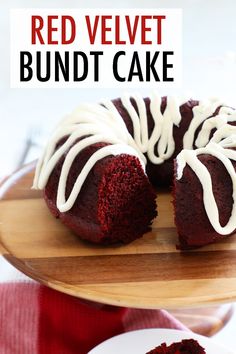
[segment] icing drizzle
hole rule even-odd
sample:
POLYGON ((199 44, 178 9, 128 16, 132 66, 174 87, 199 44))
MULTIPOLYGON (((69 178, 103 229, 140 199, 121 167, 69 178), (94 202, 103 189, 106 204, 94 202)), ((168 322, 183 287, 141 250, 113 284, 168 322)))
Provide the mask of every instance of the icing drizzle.
POLYGON ((205 147, 194 150, 182 150, 177 157, 177 180, 181 179, 183 175, 183 171, 187 163, 197 176, 202 186, 203 192, 203 202, 209 220, 215 231, 223 235, 231 234, 236 228, 236 172, 231 161, 236 161, 236 150, 232 149, 236 147, 236 127, 226 124, 216 131, 209 143, 205 147), (197 157, 202 154, 208 154, 215 157, 221 161, 231 178, 233 194, 232 193, 233 203, 231 214, 227 224, 222 227, 219 220, 219 212, 213 192, 212 181, 211 176, 208 170, 202 162, 197 157))
MULTIPOLYGON (((152 132, 148 131, 147 111, 144 99, 138 94, 131 95, 125 94, 121 99, 122 104, 128 113, 133 125, 133 136, 129 133, 121 115, 111 100, 104 101, 100 104, 82 104, 70 115, 61 122, 52 136, 37 164, 33 188, 38 189, 44 189, 54 168, 63 155, 68 151, 63 163, 57 191, 57 207, 60 212, 66 212, 72 208, 88 174, 95 164, 101 159, 109 155, 128 154, 138 157, 145 171, 146 157, 154 164, 161 164, 173 156, 175 149, 173 133, 174 126, 178 127, 181 122, 180 106, 185 102, 180 102, 176 97, 168 96, 165 111, 161 113, 161 98, 155 91, 150 98, 150 110, 154 125, 152 132), (82 150, 91 145, 100 142, 109 144, 98 150, 89 158, 78 177, 67 200, 65 196, 66 185, 69 172, 75 158, 82 150), (57 150, 56 145, 65 137, 65 141, 57 150), (137 112, 131 102, 131 98, 136 102, 137 112)), ((229 140, 236 145, 236 133, 229 135, 231 127, 227 123, 231 121, 236 121, 236 115, 234 109, 224 106, 220 100, 213 99, 201 102, 193 108, 193 118, 183 138, 183 150, 177 158, 178 168, 178 178, 180 179, 186 162, 194 170, 203 186, 204 194, 204 203, 210 222, 217 232, 224 234, 236 227, 231 218, 225 227, 219 226, 219 213, 214 199, 210 177, 208 172, 197 158, 197 154, 204 153, 215 154, 225 165, 232 179, 234 194, 236 193, 236 180, 228 155, 232 155, 233 150, 225 149, 225 144, 229 144, 229 140), (212 129, 218 129, 209 143, 208 143, 212 129), (201 125, 201 128, 195 141, 196 131, 201 125), (212 117, 213 113, 220 107, 217 115, 212 117), (193 149, 195 144, 198 150, 185 150, 193 149), (208 201, 211 194, 211 202, 208 201), (212 204, 216 205, 212 210, 212 204)), ((236 223, 236 204, 235 202, 232 213, 236 223)))

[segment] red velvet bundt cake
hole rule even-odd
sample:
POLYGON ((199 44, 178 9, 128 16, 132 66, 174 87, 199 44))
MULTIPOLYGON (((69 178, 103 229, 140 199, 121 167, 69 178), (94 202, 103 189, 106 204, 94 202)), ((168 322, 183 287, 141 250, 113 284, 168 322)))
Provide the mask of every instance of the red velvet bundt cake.
POLYGON ((201 102, 194 100, 179 102, 173 97, 160 98, 155 92, 152 97, 143 99, 140 95, 126 95, 121 98, 96 104, 81 105, 74 113, 63 120, 51 138, 37 165, 33 188, 44 189, 45 200, 51 212, 80 237, 91 242, 109 244, 117 242, 129 242, 143 235, 149 228, 153 219, 157 214, 153 184, 170 186, 174 180, 174 196, 175 220, 180 239, 180 248, 190 248, 210 243, 234 232, 236 228, 236 204, 234 200, 236 196, 235 168, 236 152, 236 118, 235 111, 216 100, 201 102))
POLYGON ((199 344, 196 340, 192 339, 185 339, 180 342, 174 343, 169 346, 166 345, 166 343, 163 343, 159 346, 145 354, 206 354, 205 350, 199 344))

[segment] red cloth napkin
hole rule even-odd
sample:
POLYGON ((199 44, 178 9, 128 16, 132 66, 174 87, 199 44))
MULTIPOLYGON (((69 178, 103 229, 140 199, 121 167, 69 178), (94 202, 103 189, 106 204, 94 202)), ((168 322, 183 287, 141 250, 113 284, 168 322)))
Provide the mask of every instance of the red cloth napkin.
POLYGON ((5 261, 0 261, 0 270, 2 277, 0 287, 0 354, 87 354, 89 350, 108 338, 127 331, 146 328, 171 328, 187 330, 187 328, 178 321, 165 310, 144 310, 110 306, 81 300, 77 298, 55 291, 30 280, 29 278, 23 276, 13 268, 9 268, 4 277, 3 272, 2 265, 5 261))

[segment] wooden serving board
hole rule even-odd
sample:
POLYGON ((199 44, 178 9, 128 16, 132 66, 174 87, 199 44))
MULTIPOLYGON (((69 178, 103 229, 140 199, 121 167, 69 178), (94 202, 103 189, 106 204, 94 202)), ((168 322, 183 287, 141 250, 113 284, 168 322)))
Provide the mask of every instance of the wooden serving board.
POLYGON ((176 249, 177 235, 173 220, 173 212, 170 193, 161 191, 158 195, 159 217, 154 221, 152 231, 128 245, 108 247, 95 246, 81 241, 50 214, 39 192, 31 190, 34 169, 34 165, 28 165, 6 180, 0 190, 0 238, 4 253, 4 257, 17 268, 32 278, 57 290, 82 298, 109 304, 140 308, 175 308, 208 305, 236 301, 236 235, 216 244, 192 251, 181 252, 176 249))

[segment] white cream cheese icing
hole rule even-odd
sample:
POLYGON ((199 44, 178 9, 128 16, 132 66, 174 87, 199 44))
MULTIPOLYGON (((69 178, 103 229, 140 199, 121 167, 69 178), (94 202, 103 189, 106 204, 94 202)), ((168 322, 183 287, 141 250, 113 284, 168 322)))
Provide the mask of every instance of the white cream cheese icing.
MULTIPOLYGON (((173 156, 175 149, 175 143, 172 130, 181 123, 180 107, 183 103, 175 97, 168 96, 165 111, 161 113, 161 98, 155 91, 150 97, 150 110, 154 124, 153 131, 149 135, 148 126, 147 109, 143 98, 138 94, 131 95, 125 94, 121 99, 122 104, 128 113, 133 125, 133 136, 129 133, 121 115, 111 100, 104 101, 100 104, 82 104, 69 116, 60 123, 50 140, 37 164, 33 188, 38 189, 44 189, 55 166, 66 151, 69 151, 63 163, 59 181, 57 195, 57 207, 60 212, 66 212, 73 206, 87 176, 97 161, 109 155, 128 154, 138 157, 145 171, 146 157, 154 164, 161 164, 173 156), (67 200, 65 194, 67 180, 70 169, 75 158, 83 149, 98 142, 102 142, 110 144, 95 152, 86 163, 78 177, 67 200), (65 137, 65 142, 57 149, 57 144, 65 137), (137 113, 131 102, 131 98, 135 101, 137 108, 137 113)), ((184 136, 183 143, 184 149, 192 149, 195 145, 200 148, 208 143, 212 129, 224 127, 228 122, 236 120, 235 110, 223 105, 219 100, 212 99, 202 102, 193 108, 193 118, 184 136), (202 127, 195 141, 194 141, 197 130, 202 123, 202 127), (219 106, 219 112, 215 117, 211 117, 219 106)), ((179 160, 179 165, 184 164, 185 152, 179 160)))

